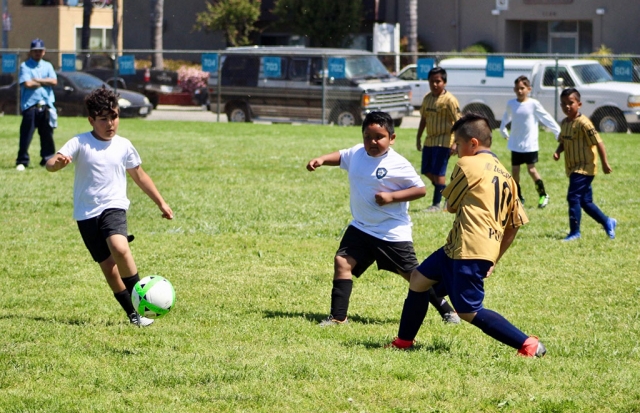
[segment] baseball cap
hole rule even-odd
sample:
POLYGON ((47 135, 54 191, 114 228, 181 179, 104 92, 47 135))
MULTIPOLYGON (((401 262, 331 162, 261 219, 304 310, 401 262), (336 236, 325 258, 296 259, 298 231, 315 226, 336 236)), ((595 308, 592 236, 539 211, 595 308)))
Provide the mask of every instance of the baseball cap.
POLYGON ((45 48, 44 41, 38 38, 35 38, 31 43, 31 50, 44 50, 45 48))

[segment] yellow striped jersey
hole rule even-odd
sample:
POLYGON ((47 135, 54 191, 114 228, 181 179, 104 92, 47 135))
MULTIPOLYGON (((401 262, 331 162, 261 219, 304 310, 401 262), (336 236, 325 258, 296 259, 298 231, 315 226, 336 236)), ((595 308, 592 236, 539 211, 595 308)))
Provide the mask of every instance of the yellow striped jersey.
POLYGON ((456 121, 461 117, 459 104, 456 98, 449 92, 445 90, 440 96, 436 97, 429 93, 424 97, 420 111, 420 116, 426 120, 426 138, 424 142, 424 146, 452 147, 454 140, 454 136, 451 132, 451 128, 456 121))
POLYGON ((563 144, 566 174, 568 176, 575 173, 591 176, 595 176, 597 172, 597 144, 602 141, 598 133, 589 118, 583 115, 580 115, 573 120, 564 119, 561 124, 561 132, 558 138, 559 142, 563 144))
POLYGON ((479 152, 473 156, 465 156, 459 159, 452 173, 451 180, 442 193, 447 200, 449 207, 455 210, 456 217, 444 247, 445 252, 451 259, 484 259, 495 263, 499 254, 505 228, 516 228, 527 223, 528 219, 517 195, 517 187, 514 179, 494 154, 487 150, 479 152))

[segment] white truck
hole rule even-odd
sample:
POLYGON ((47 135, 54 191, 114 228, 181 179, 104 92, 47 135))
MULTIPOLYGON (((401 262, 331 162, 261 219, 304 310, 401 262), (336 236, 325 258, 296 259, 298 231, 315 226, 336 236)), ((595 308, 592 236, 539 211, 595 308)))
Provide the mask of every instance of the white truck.
POLYGON ((560 121, 565 117, 559 106, 559 94, 563 88, 574 87, 581 93, 581 113, 589 117, 600 132, 640 132, 640 84, 614 81, 609 73, 597 60, 583 59, 564 59, 554 60, 526 59, 504 59, 504 77, 487 77, 485 72, 487 60, 480 58, 452 58, 440 61, 438 65, 447 71, 447 89, 455 95, 463 112, 476 111, 485 114, 492 122, 492 127, 497 127, 506 108, 506 102, 516 97, 513 90, 515 78, 523 74, 530 79, 532 87, 531 97, 539 100, 547 111, 560 121))

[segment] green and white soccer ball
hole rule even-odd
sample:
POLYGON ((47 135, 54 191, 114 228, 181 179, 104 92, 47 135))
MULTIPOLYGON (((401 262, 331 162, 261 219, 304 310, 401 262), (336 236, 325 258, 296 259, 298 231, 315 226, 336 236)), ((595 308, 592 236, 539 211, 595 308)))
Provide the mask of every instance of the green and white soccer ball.
POLYGON ((166 278, 156 275, 151 275, 144 278, 137 282, 132 292, 131 297, 133 305, 137 312, 142 316, 149 318, 159 318, 167 314, 175 304, 175 291, 172 285, 166 278))

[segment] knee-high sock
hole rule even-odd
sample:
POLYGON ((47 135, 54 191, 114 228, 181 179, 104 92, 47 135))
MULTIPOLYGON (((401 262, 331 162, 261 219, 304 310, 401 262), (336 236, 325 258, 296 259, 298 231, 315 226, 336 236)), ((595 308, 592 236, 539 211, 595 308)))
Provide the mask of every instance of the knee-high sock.
POLYGON ((428 290, 429 296, 429 302, 434 306, 441 316, 447 313, 453 312, 455 311, 452 307, 446 300, 444 297, 438 297, 435 292, 433 288, 428 290))
POLYGON ((428 298, 429 292, 416 292, 409 289, 407 297, 405 300, 399 327, 398 338, 410 341, 414 340, 418 332, 427 313, 429 302, 428 298))
POLYGON ((114 294, 114 296, 121 306, 126 313, 128 315, 136 312, 133 306, 130 293, 126 289, 114 294))
POLYGON ((350 296, 352 291, 353 281, 351 280, 339 279, 341 280, 334 280, 331 295, 331 314, 336 320, 343 321, 346 319, 349 305, 350 296))
POLYGON ((433 205, 439 206, 441 202, 442 198, 442 191, 447 187, 444 185, 434 184, 434 190, 432 206, 433 205))
POLYGON ((497 340, 509 346, 519 350, 522 346, 528 337, 528 336, 514 326, 499 313, 486 309, 480 309, 472 321, 471 324, 481 329, 484 333, 497 340))

